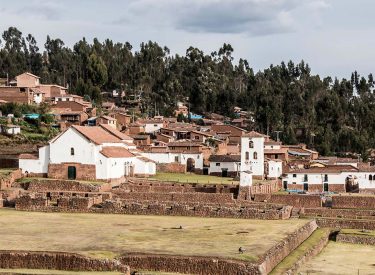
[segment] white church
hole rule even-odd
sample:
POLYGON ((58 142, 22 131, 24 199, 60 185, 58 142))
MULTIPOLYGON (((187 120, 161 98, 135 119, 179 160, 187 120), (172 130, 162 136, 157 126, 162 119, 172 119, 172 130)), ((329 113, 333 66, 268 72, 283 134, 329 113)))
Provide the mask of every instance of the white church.
POLYGON ((94 126, 96 127, 78 126, 73 126, 69 128, 50 141, 49 144, 39 149, 39 155, 35 156, 28 154, 21 154, 19 161, 19 167, 24 174, 35 175, 47 175, 51 178, 91 180, 104 180, 109 181, 116 180, 120 180, 128 176, 146 176, 155 175, 156 171, 156 166, 155 162, 139 154, 134 143, 132 138, 107 125, 94 126))
POLYGON ((267 136, 254 131, 251 131, 241 137, 241 152, 240 185, 243 186, 252 186, 252 179, 264 179, 265 175, 268 178, 279 178, 282 174, 282 162, 277 160, 271 160, 265 159, 264 155, 265 141, 267 136))

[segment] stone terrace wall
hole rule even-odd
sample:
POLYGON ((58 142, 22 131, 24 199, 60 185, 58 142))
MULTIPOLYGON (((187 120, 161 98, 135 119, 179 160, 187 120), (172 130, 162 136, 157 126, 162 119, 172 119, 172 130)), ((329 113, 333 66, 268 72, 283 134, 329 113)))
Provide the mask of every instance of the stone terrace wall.
POLYGON ((156 168, 157 172, 161 172, 176 173, 185 173, 186 171, 186 165, 185 165, 178 163, 158 163, 156 166, 156 168))
POLYGON ((121 272, 124 274, 130 274, 130 268, 127 266, 116 260, 104 260, 94 259, 77 254, 70 253, 52 252, 15 251, 0 251, 0 268, 9 269, 7 268, 16 269, 24 268, 33 269, 46 269, 72 271, 116 271, 121 272))
POLYGON ((373 210, 350 209, 340 209, 320 208, 305 208, 301 210, 301 216, 308 217, 328 217, 339 218, 360 219, 375 219, 375 209, 373 210))
POLYGON ((207 184, 189 183, 185 183, 165 181, 155 181, 134 179, 130 179, 127 183, 121 184, 120 189, 124 190, 128 190, 132 192, 158 192, 169 193, 173 192, 175 193, 182 192, 190 193, 194 192, 213 193, 234 193, 238 192, 238 185, 226 184, 207 184))
POLYGON ((333 196, 332 199, 332 208, 346 208, 375 209, 375 196, 365 196, 351 195, 353 196, 348 195, 344 195, 342 196, 333 196))
POLYGON ((254 197, 254 201, 259 202, 267 201, 267 202, 294 206, 295 207, 309 207, 307 208, 321 207, 322 205, 322 201, 320 197, 321 196, 313 195, 307 195, 285 194, 256 194, 254 197))
POLYGON ((267 274, 273 270, 277 264, 278 264, 287 256, 294 250, 312 234, 318 227, 317 223, 314 221, 310 221, 300 228, 285 238, 266 252, 259 262, 259 267, 262 274, 267 274))
POLYGON ((7 189, 11 188, 11 187, 15 180, 16 180, 22 177, 22 173, 20 169, 19 169, 12 171, 9 175, 2 177, 0 177, 0 190, 7 189))
POLYGON ((169 193, 145 193, 125 192, 115 191, 114 194, 119 198, 126 200, 136 200, 143 201, 141 200, 161 201, 184 202, 194 202, 203 204, 208 202, 213 203, 233 203, 233 194, 229 193, 169 193))
POLYGON ((283 207, 271 207, 266 208, 246 206, 238 206, 234 205, 228 206, 223 206, 201 205, 191 206, 186 204, 176 203, 165 204, 163 203, 140 203, 121 201, 122 200, 112 201, 108 200, 104 202, 101 201, 102 197, 65 197, 58 199, 57 204, 52 204, 48 198, 44 197, 32 197, 29 195, 19 198, 16 202, 16 210, 55 212, 80 212, 103 213, 117 214, 140 215, 159 215, 182 216, 210 217, 231 218, 256 219, 287 219, 290 217, 292 208, 287 206, 283 207))
POLYGON ((131 266, 132 270, 137 269, 171 272, 208 275, 229 274, 243 275, 254 274, 254 275, 261 274, 258 269, 258 265, 232 260, 228 260, 219 258, 205 257, 161 255, 132 254, 128 254, 120 257, 119 260, 124 264, 131 266))
POLYGON ((252 185, 250 188, 250 192, 252 195, 257 194, 268 194, 276 192, 280 190, 281 186, 280 182, 276 180, 273 180, 273 181, 265 183, 261 183, 257 185, 252 185))
POLYGON ((339 233, 336 237, 336 241, 339 242, 350 243, 355 244, 374 245, 375 245, 375 236, 359 235, 349 234, 345 234, 339 233))
POLYGON ((78 181, 64 180, 40 179, 36 179, 23 186, 29 191, 37 192, 60 191, 66 191, 89 192, 104 192, 111 188, 111 184, 109 183, 98 184, 82 183, 78 181))
POLYGON ((375 221, 373 220, 359 220, 331 218, 317 218, 316 221, 319 227, 326 227, 330 228, 343 229, 343 228, 348 229, 360 229, 375 230, 375 221))

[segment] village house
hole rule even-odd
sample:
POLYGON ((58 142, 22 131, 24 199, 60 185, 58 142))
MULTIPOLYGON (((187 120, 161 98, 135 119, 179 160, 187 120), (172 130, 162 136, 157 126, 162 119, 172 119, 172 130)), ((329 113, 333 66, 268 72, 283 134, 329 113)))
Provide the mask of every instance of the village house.
POLYGON ((239 155, 211 155, 209 158, 210 165, 209 168, 209 174, 211 175, 225 177, 230 177, 234 178, 239 176, 240 172, 241 160, 241 156, 239 155))
POLYGON ((108 125, 115 129, 117 129, 117 120, 114 118, 110 116, 103 115, 96 119, 96 125, 98 125, 103 124, 108 125))
POLYGON ((20 126, 11 124, 6 124, 8 125, 0 125, 0 133, 6 135, 16 135, 21 133, 21 129, 20 126))
POLYGON ((117 127, 119 130, 123 130, 130 124, 132 120, 132 116, 122 112, 112 112, 114 113, 110 113, 109 115, 117 120, 117 127))
POLYGON ((180 104, 177 106, 177 110, 175 110, 175 114, 176 118, 179 114, 181 114, 186 117, 188 116, 188 107, 182 104, 180 104))
POLYGON ((137 123, 144 125, 145 133, 152 134, 154 134, 164 127, 164 123, 163 120, 149 119, 140 119, 136 121, 138 122, 137 123))
POLYGON ((286 147, 282 147, 282 143, 270 139, 264 142, 264 153, 266 158, 276 160, 288 161, 288 148, 286 147))
POLYGON ((50 141, 48 145, 40 148, 38 156, 20 155, 19 166, 23 174, 47 175, 51 178, 66 179, 120 181, 129 176, 145 176, 154 175, 156 171, 156 167, 154 162, 139 155, 131 138, 107 125, 102 125, 93 127, 79 126, 72 126, 62 133, 50 141))
POLYGON ((114 110, 116 106, 115 103, 111 102, 103 102, 102 105, 102 109, 107 112, 110 112, 114 110))
POLYGON ((10 83, 7 83, 7 86, 0 86, 0 100, 4 100, 8 102, 22 103, 29 104, 39 104, 44 101, 49 99, 53 96, 63 95, 66 94, 66 88, 55 84, 41 84, 40 81, 40 77, 39 77, 28 72, 26 72, 17 76, 16 76, 15 80, 10 83))

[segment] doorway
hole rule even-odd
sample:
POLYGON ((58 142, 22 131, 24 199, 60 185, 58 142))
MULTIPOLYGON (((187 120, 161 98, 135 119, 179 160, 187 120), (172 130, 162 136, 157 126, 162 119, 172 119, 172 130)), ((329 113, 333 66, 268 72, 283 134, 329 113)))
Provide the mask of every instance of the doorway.
POLYGON ((304 191, 308 191, 308 183, 304 183, 303 185, 303 189, 304 191))
POLYGON ((76 167, 74 166, 68 166, 68 178, 69 180, 73 180, 76 179, 76 167))
POLYGON ((221 176, 224 177, 228 177, 228 169, 226 168, 222 168, 222 171, 221 176))

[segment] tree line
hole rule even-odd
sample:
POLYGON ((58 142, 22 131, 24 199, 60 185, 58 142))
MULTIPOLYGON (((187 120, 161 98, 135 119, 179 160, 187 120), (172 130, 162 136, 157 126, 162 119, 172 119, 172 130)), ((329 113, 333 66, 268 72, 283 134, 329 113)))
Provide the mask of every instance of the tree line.
POLYGON ((127 93, 141 96, 147 113, 152 116, 156 109, 162 115, 171 115, 178 101, 188 101, 192 111, 198 113, 213 112, 230 116, 234 106, 238 106, 252 113, 255 121, 255 130, 274 136, 274 131, 283 131, 280 135, 282 141, 289 144, 303 142, 325 155, 353 152, 360 153, 366 159, 369 149, 375 146, 375 115, 374 80, 372 74, 362 77, 355 70, 347 80, 313 75, 308 64, 303 61, 296 64, 291 61, 277 65, 272 65, 262 71, 254 72, 247 60, 241 58, 235 62, 233 56, 234 51, 231 45, 226 43, 218 50, 208 54, 195 47, 189 47, 184 55, 171 55, 169 49, 151 41, 141 44, 139 50, 135 52, 130 42, 120 43, 107 39, 102 42, 95 38, 90 44, 84 37, 71 48, 66 46, 61 39, 48 36, 41 50, 32 34, 24 35, 17 28, 11 27, 4 31, 0 40, 0 77, 13 77, 25 71, 38 75, 43 83, 55 83, 69 87, 70 92, 86 97, 94 103, 100 103, 103 91, 123 90, 127 93))

